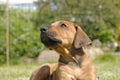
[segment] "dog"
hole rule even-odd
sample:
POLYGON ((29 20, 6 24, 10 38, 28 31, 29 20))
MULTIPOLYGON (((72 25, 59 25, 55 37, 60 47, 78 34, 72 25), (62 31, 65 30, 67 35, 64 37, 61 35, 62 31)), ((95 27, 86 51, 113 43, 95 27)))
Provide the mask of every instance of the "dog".
POLYGON ((46 27, 43 27, 40 29, 41 33, 41 41, 47 48, 52 49, 58 52, 60 56, 58 62, 59 63, 49 64, 45 64, 39 67, 34 71, 33 72, 30 78, 30 80, 97 80, 96 77, 96 70, 94 65, 91 59, 87 53, 86 54, 85 49, 84 47, 91 44, 92 42, 87 35, 81 28, 81 27, 74 23, 68 21, 62 20, 58 21, 57 21, 46 27))

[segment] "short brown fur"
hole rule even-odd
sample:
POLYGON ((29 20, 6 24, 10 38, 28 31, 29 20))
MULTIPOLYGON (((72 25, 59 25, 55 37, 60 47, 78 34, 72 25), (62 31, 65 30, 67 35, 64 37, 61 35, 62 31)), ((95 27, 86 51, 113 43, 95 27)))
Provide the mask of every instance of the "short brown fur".
POLYGON ((91 59, 85 51, 84 47, 92 43, 91 42, 91 41, 83 30, 77 25, 73 23, 68 21, 61 20, 53 23, 48 27, 48 31, 51 32, 55 32, 54 36, 53 34, 52 36, 56 39, 61 41, 63 43, 58 44, 55 46, 47 46, 47 47, 56 51, 60 54, 60 57, 58 63, 52 64, 46 64, 41 66, 35 70, 32 74, 30 78, 30 80, 96 80, 96 71, 91 59), (65 24, 62 26, 61 28, 61 24, 65 24))

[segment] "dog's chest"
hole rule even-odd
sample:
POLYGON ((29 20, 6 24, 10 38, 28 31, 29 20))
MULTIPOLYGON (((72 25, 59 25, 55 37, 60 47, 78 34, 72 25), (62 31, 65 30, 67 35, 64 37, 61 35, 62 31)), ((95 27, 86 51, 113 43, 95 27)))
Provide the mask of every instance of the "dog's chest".
POLYGON ((63 64, 59 66, 57 70, 56 69, 56 74, 58 78, 58 80, 83 80, 83 77, 81 76, 82 74, 82 70, 78 67, 80 66, 75 66, 77 65, 73 62, 71 62, 66 65, 64 64, 63 66, 63 64))
POLYGON ((83 71, 81 67, 79 67, 81 66, 73 62, 70 62, 68 65, 70 69, 72 69, 73 74, 71 75, 75 75, 73 76, 77 79, 75 80, 83 80, 83 75, 82 77, 83 71))

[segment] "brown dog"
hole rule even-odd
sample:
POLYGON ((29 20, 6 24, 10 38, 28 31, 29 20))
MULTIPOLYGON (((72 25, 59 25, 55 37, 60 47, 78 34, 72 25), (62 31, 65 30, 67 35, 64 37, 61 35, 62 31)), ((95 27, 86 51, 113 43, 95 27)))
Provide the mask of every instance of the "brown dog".
POLYGON ((96 80, 96 71, 91 59, 90 58, 86 52, 84 50, 84 46, 91 44, 91 41, 82 29, 77 25, 73 23, 67 21, 61 20, 60 21, 56 21, 56 22, 51 24, 50 26, 41 28, 41 40, 43 44, 47 47, 56 51, 60 54, 60 57, 58 63, 54 64, 47 64, 43 65, 34 71, 31 76, 30 80, 96 80))

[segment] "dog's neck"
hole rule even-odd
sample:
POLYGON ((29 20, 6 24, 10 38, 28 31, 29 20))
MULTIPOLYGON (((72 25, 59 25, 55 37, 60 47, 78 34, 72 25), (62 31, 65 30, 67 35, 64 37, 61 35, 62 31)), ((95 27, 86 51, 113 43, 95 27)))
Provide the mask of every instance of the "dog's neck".
POLYGON ((85 56, 84 48, 83 47, 78 49, 77 49, 73 47, 68 48, 60 46, 58 49, 55 50, 60 54, 59 62, 65 63, 66 64, 70 62, 74 62, 78 64, 82 64, 81 63, 83 60, 85 56))
POLYGON ((77 49, 74 47, 72 47, 70 52, 72 53, 69 53, 73 56, 79 65, 84 61, 85 57, 87 57, 88 56, 85 51, 84 48, 84 47, 79 48, 77 49))

